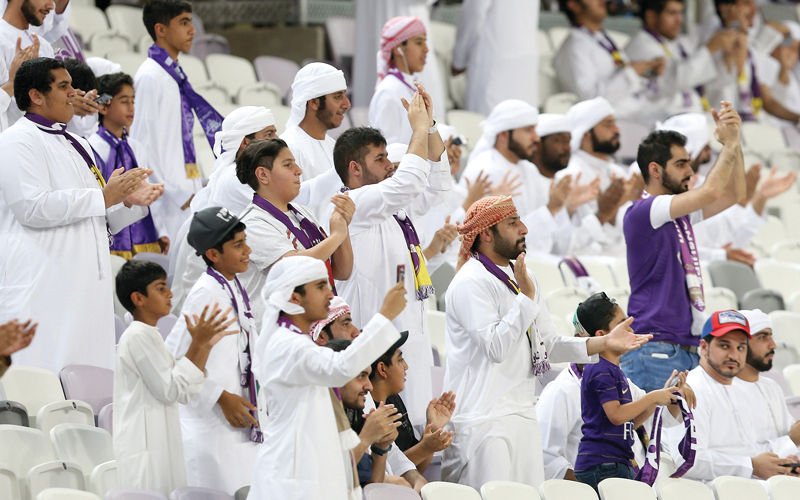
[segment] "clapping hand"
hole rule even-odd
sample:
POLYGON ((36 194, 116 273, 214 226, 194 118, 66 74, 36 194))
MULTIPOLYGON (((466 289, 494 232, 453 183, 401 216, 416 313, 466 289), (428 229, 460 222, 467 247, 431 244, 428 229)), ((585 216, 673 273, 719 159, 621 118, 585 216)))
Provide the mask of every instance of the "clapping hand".
POLYGON ((426 411, 426 419, 428 424, 435 430, 442 429, 449 421, 456 407, 455 398, 455 394, 451 391, 442 394, 438 399, 434 399, 429 402, 426 411))

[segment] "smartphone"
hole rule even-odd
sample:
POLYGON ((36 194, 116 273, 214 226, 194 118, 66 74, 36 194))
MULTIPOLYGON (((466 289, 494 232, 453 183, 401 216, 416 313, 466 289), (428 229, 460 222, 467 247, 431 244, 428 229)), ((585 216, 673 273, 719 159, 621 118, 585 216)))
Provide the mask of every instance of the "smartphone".
POLYGON ((113 98, 113 96, 107 93, 104 93, 93 99, 94 102, 100 105, 105 105, 109 103, 113 98))
POLYGON ((800 463, 788 463, 784 464, 779 464, 784 467, 791 468, 791 473, 795 473, 794 474, 798 473, 798 469, 800 468, 800 463))
POLYGON ((404 282, 405 272, 405 266, 406 265, 402 264, 397 266, 397 283, 404 282))

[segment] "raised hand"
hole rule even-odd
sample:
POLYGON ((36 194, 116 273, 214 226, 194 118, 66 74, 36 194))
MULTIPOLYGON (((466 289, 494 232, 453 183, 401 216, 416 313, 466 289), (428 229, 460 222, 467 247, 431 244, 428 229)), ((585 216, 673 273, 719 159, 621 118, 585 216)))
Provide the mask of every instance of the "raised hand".
POLYGON ((549 200, 547 206, 553 216, 563 208, 571 192, 572 186, 570 175, 565 175, 560 181, 556 182, 555 179, 551 180, 549 191, 549 200))
POLYGON ((515 280, 521 292, 532 300, 534 300, 536 291, 534 283, 527 272, 527 268, 525 262, 526 252, 521 252, 515 261, 514 266, 514 272, 515 280))
POLYGON ((106 209, 124 201, 138 189, 143 182, 153 171, 141 168, 135 168, 123 173, 124 168, 118 168, 112 173, 103 189, 103 194, 105 201, 106 209))
POLYGON ((83 117, 96 113, 103 108, 97 103, 93 101, 97 96, 97 90, 95 89, 86 92, 76 88, 76 95, 73 102, 73 107, 75 115, 83 117))
POLYGON ((435 429, 429 424, 425 429, 423 435, 421 436, 420 443, 429 454, 444 450, 452 443, 454 432, 452 431, 445 431, 443 428, 435 429))
POLYGON ((348 226, 351 222, 355 212, 356 207, 353 201, 347 192, 335 195, 331 198, 331 202, 336 206, 335 211, 339 212, 348 226))
POLYGON ((234 323, 238 320, 238 316, 233 316, 230 320, 226 320, 233 307, 230 307, 223 312, 215 303, 207 319, 205 318, 208 312, 209 306, 205 306, 200 316, 193 314, 194 322, 190 319, 188 315, 184 315, 187 328, 194 342, 212 347, 224 337, 228 335, 237 334, 239 330, 226 331, 225 329, 234 323))
POLYGON ((740 135, 741 119, 739 115, 728 101, 722 101, 719 113, 712 108, 712 115, 716 124, 716 128, 714 134, 717 140, 724 145, 729 143, 736 144, 740 141, 740 135))
POLYGON ((570 193, 566 201, 567 211, 571 215, 576 211, 578 207, 590 201, 597 199, 600 194, 600 179, 598 175, 591 183, 585 184, 580 184, 581 173, 579 172, 574 179, 570 193))
POLYGON ((603 337, 606 341, 606 348, 616 352, 623 353, 637 349, 650 340, 654 336, 651 334, 643 335, 635 334, 630 326, 633 321, 634 317, 628 317, 626 320, 619 324, 607 335, 603 337))
POLYGON ((798 173, 794 171, 788 173, 782 177, 777 177, 778 167, 773 167, 765 178, 764 178, 758 191, 761 197, 768 199, 779 195, 790 189, 797 179, 798 173))
POLYGON ((516 196, 521 194, 520 188, 522 187, 523 183, 520 179, 520 173, 515 174, 510 180, 509 177, 512 172, 508 171, 504 176, 500 183, 491 187, 490 192, 492 196, 516 196))
POLYGON ((124 200, 133 205, 144 206, 149 206, 163 194, 164 190, 164 184, 152 184, 146 181, 141 183, 139 187, 124 200))
POLYGON ((402 423, 400 420, 402 416, 397 410, 395 406, 381 402, 377 408, 365 416, 365 422, 359 435, 362 441, 368 444, 382 443, 387 440, 387 436, 391 436, 393 433, 396 438, 397 429, 402 423))
POLYGON ((395 318, 402 312, 406 305, 407 301, 405 297, 405 288, 403 282, 398 282, 388 290, 379 313, 391 320, 395 318))
POLYGON ((466 212, 472 204, 477 201, 490 194, 493 186, 489 180, 489 173, 485 174, 481 171, 473 182, 465 177, 464 179, 467 185, 468 193, 464 203, 462 206, 466 212))
POLYGON ((426 411, 426 419, 428 426, 435 430, 442 429, 449 421, 456 407, 455 398, 455 394, 451 391, 442 394, 438 399, 434 399, 429 402, 426 411))
POLYGON ((446 218, 445 224, 443 227, 436 231, 429 245, 424 251, 426 259, 429 259, 439 253, 444 253, 450 243, 458 237, 458 231, 456 225, 450 224, 450 217, 449 214, 446 218))
POLYGON ((418 132, 425 131, 427 134, 427 131, 432 125, 431 119, 428 115, 427 109, 423 97, 416 91, 410 103, 401 97, 401 101, 408 112, 408 117, 412 130, 418 132))
POLYGON ((8 356, 28 346, 32 341, 39 323, 31 324, 32 320, 22 323, 15 319, 8 322, 0 326, 0 355, 4 356, 8 356))
POLYGON ((429 128, 433 126, 434 120, 433 114, 434 110, 431 96, 427 92, 425 88, 419 82, 415 82, 415 86, 422 97, 425 103, 426 109, 430 122, 430 126, 429 128))

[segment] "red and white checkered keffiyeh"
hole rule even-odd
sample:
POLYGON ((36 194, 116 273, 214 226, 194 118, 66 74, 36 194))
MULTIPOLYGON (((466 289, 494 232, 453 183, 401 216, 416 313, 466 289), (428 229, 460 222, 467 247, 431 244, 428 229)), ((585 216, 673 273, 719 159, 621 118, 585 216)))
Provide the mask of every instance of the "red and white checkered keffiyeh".
POLYGON ((398 16, 387 21, 382 30, 380 48, 377 55, 378 63, 378 81, 382 80, 387 74, 392 54, 392 50, 403 42, 421 34, 426 34, 426 28, 420 17, 398 16))
POLYGON ((490 228, 510 216, 516 213, 516 208, 511 197, 505 196, 489 196, 476 201, 468 210, 464 219, 464 223, 457 228, 460 235, 462 244, 459 252, 457 268, 459 269, 471 257, 471 249, 476 237, 482 232, 490 228))
POLYGON ((310 325, 309 333, 315 342, 318 338, 323 328, 334 321, 341 316, 345 314, 351 314, 351 308, 341 297, 335 296, 332 300, 329 307, 327 318, 313 323, 310 325))

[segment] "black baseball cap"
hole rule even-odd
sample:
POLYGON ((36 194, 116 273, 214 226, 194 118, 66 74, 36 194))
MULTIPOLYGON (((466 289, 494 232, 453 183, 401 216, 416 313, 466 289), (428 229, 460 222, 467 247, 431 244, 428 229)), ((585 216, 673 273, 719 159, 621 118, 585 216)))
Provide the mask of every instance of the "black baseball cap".
POLYGON ((608 325, 604 324, 604 321, 617 305, 616 301, 605 294, 605 292, 600 292, 593 295, 583 302, 579 303, 572 321, 575 328, 576 336, 594 336, 595 331, 607 329, 608 325))
POLYGON ((190 245, 195 249, 198 256, 204 255, 207 250, 212 248, 220 242, 232 229, 238 225, 240 221, 238 217, 225 208, 216 206, 218 207, 209 207, 195 213, 190 224, 187 240, 190 245))

